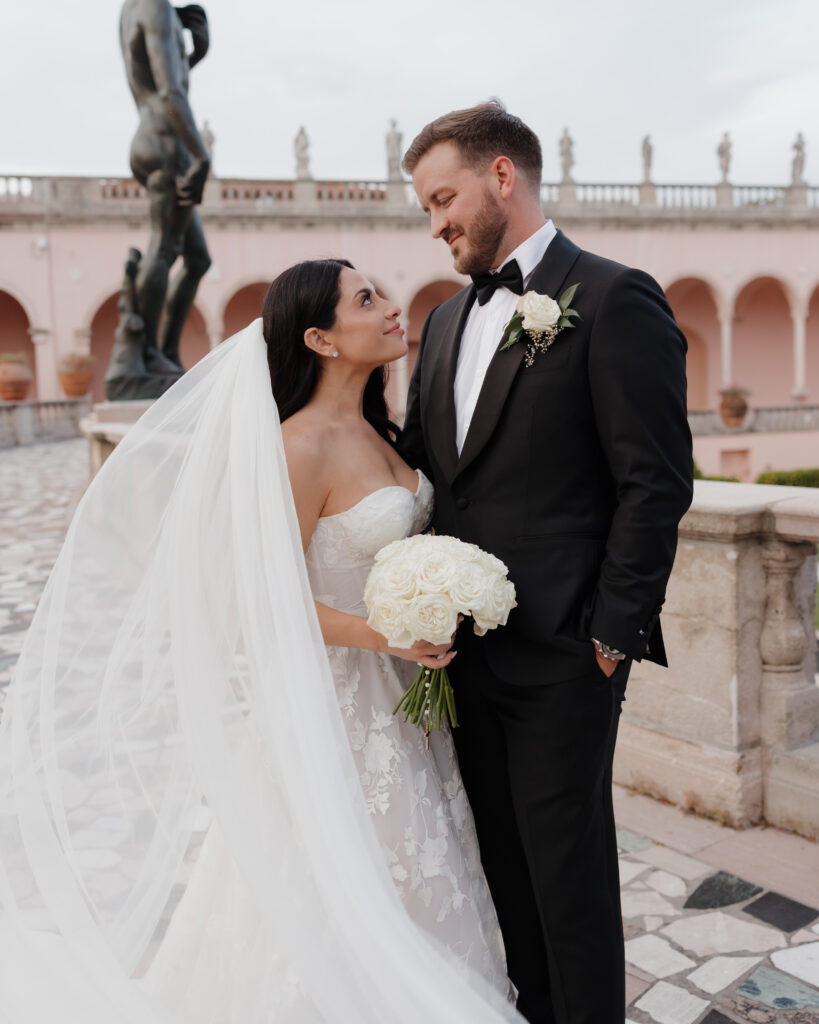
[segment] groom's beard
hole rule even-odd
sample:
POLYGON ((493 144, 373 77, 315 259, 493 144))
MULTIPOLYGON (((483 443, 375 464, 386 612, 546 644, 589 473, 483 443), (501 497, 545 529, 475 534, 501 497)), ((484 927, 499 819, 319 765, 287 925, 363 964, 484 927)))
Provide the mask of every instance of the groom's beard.
POLYGON ((474 218, 468 233, 462 228, 455 226, 448 230, 447 235, 461 233, 463 242, 469 243, 466 251, 453 256, 455 270, 462 274, 468 275, 488 272, 493 266, 506 229, 506 220, 501 209, 487 190, 474 218))

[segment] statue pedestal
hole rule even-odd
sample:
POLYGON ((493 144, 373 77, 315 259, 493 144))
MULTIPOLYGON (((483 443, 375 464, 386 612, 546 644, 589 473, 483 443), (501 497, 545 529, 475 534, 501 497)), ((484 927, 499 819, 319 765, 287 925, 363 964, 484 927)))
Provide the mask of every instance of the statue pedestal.
POLYGON ((91 477, 95 476, 105 461, 130 428, 153 403, 152 399, 114 402, 104 402, 95 404, 91 413, 80 421, 80 429, 89 441, 89 460, 91 477))
POLYGON ((639 205, 655 207, 657 204, 657 190, 656 185, 647 181, 640 184, 639 189, 639 205))
POLYGON ((808 188, 806 183, 796 183, 790 185, 787 190, 786 197, 786 206, 793 208, 808 208, 808 188))
POLYGON ((733 208, 733 186, 727 182, 722 182, 716 186, 716 208, 725 209, 733 208))

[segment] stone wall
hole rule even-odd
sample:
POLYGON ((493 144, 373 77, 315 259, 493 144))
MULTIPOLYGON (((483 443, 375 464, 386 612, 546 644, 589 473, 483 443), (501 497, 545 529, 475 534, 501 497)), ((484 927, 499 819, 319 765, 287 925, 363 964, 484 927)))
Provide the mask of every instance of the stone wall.
POLYGON ((694 501, 681 526, 677 558, 669 586, 662 622, 671 666, 665 670, 647 662, 634 666, 629 684, 615 763, 615 781, 739 828, 762 820, 813 838, 819 837, 819 692, 814 618, 817 580, 816 544, 819 539, 819 493, 807 489, 697 481, 694 501))

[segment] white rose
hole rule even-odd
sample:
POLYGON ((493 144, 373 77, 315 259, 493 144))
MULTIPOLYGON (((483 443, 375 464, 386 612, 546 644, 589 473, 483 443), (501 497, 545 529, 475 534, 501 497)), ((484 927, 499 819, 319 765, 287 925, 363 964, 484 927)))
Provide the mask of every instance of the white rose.
POLYGON ((553 298, 530 291, 522 295, 516 306, 516 311, 523 314, 523 329, 535 333, 549 330, 557 324, 562 314, 559 304, 553 298))
POLYGON ((412 646, 415 639, 407 624, 405 614, 405 603, 386 600, 381 600, 377 603, 369 606, 368 625, 387 639, 389 646, 400 649, 406 649, 412 646))
POLYGON ((422 593, 443 593, 447 591, 457 574, 457 561, 452 558, 447 550, 439 545, 427 551, 417 566, 416 575, 418 590, 422 593))
POLYGON ((486 586, 481 604, 473 612, 474 630, 477 635, 483 635, 489 629, 493 629, 500 625, 506 625, 509 613, 517 605, 514 585, 503 575, 499 573, 493 575, 486 586))
POLYGON ((396 558, 400 558, 404 556, 408 549, 410 540, 415 538, 406 538, 391 542, 380 549, 374 558, 374 563, 379 565, 396 558))
POLYGON ((469 614, 474 607, 479 606, 482 600, 487 580, 485 571, 477 559, 459 563, 457 574, 451 585, 449 592, 451 598, 460 613, 469 614))
POLYGON ((499 574, 505 577, 508 572, 508 567, 497 557, 487 552, 478 549, 480 563, 485 573, 489 575, 499 574))
POLYGON ((448 596, 442 593, 433 593, 429 594, 421 594, 412 599, 404 617, 404 624, 415 640, 422 640, 435 644, 442 644, 449 641, 457 626, 457 610, 448 596))
POLYGON ((413 560, 405 554, 401 557, 393 558, 379 566, 378 575, 379 586, 387 593, 400 600, 410 600, 418 591, 417 571, 413 560))

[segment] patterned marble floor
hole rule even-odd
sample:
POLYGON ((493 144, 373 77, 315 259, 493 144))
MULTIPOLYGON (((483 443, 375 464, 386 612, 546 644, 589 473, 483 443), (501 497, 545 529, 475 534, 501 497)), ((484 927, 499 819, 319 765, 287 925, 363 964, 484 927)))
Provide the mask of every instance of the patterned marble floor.
MULTIPOLYGON (((819 845, 776 830, 758 828, 739 833, 623 790, 616 790, 615 801, 621 859, 621 879, 627 962, 628 1020, 638 1024, 819 1024, 819 845)), ((68 516, 81 495, 87 475, 87 442, 79 439, 0 451, 0 701, 43 586, 60 547, 68 516)))

